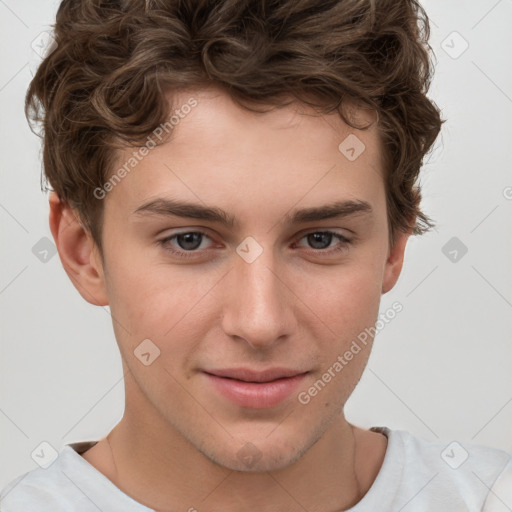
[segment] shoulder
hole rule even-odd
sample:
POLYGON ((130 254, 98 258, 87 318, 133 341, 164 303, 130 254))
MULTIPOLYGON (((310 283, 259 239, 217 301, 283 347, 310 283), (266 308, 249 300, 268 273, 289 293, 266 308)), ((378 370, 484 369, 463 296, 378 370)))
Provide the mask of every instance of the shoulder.
POLYGON ((38 467, 16 478, 7 484, 0 492, 0 512, 80 512, 120 510, 124 512, 155 512, 134 500, 118 488, 104 475, 89 463, 81 454, 98 442, 96 441, 83 441, 64 446, 56 458, 48 465, 44 467, 38 467))
MULTIPOLYGON (((15 478, 2 488, 0 492, 0 511, 5 512, 61 512, 73 510, 81 510, 87 498, 75 483, 73 478, 68 473, 68 468, 77 471, 76 462, 77 456, 70 446, 65 446, 51 464, 46 467, 38 467, 15 478)), ((90 443, 76 443, 76 445, 87 445, 90 443)))
POLYGON ((510 512, 512 509, 512 457, 507 464, 504 470, 500 473, 488 495, 482 512, 510 512))
POLYGON ((70 481, 66 479, 64 474, 60 469, 58 462, 56 461, 51 466, 46 469, 39 467, 23 474, 8 483, 0 492, 0 508, 2 512, 49 511, 59 512, 71 509, 71 505, 75 503, 76 499, 76 493, 72 497, 69 492, 70 481))
MULTIPOLYGON (((424 495, 426 500, 441 506, 453 506, 452 510, 462 510, 492 512, 499 510, 491 505, 491 498, 498 487, 512 489, 512 455, 500 449, 459 441, 426 440, 405 431, 395 430, 390 435, 394 437, 397 457, 401 458, 403 463, 402 486, 406 494, 416 489, 418 496, 424 495)), ((512 507, 511 501, 507 506, 512 507)))

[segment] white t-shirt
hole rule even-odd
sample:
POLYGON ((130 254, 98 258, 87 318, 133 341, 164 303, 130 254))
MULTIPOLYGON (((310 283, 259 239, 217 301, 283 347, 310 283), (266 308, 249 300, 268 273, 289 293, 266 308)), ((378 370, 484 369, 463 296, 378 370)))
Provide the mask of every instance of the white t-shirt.
MULTIPOLYGON (((470 444, 436 442, 426 441, 402 430, 391 430, 386 427, 374 427, 369 430, 381 432, 388 437, 388 445, 383 464, 373 484, 361 501, 348 511, 355 512, 512 512, 512 456, 502 450, 470 444)), ((80 455, 97 442, 90 441, 65 445, 53 463, 45 469, 38 467, 18 477, 6 485, 0 493, 0 512, 154 512, 153 510, 137 502, 122 491, 80 455)))

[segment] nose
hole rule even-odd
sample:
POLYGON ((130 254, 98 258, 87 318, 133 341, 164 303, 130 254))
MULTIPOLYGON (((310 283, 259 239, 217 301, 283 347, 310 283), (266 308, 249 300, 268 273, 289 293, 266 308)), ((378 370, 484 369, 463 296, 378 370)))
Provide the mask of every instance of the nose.
POLYGON ((254 349, 263 349, 268 348, 283 340, 290 335, 295 324, 294 307, 294 295, 290 289, 290 285, 282 267, 277 268, 271 250, 264 250, 254 261, 249 262, 235 254, 234 268, 229 273, 226 285, 228 290, 223 309, 223 328, 225 333, 234 338, 242 339, 254 349))

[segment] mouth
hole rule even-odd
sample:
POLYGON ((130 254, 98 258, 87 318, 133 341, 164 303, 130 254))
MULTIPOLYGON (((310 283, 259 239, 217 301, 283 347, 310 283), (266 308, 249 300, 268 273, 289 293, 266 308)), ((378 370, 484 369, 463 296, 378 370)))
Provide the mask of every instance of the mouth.
POLYGON ((211 370, 202 372, 216 391, 224 398, 241 407, 253 409, 262 409, 274 407, 286 400, 300 384, 309 372, 300 370, 281 368, 273 368, 262 371, 257 371, 245 368, 233 368, 229 369, 211 370))

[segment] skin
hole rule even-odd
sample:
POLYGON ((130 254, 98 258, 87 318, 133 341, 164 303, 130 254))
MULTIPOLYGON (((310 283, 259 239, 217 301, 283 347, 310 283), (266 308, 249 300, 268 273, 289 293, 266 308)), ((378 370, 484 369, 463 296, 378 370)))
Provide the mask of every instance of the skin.
MULTIPOLYGON (((241 109, 222 90, 213 88, 183 92, 174 97, 173 108, 177 108, 193 96, 199 103, 174 129, 171 140, 153 150, 104 197, 103 258, 73 212, 52 193, 50 200, 50 225, 64 268, 80 294, 93 305, 109 305, 125 373, 125 415, 111 433, 82 456, 129 496, 155 510, 292 511, 335 511, 355 505, 370 488, 381 467, 387 444, 385 436, 350 425, 342 410, 362 374, 371 349, 371 341, 306 406, 298 402, 297 393, 311 387, 364 330, 377 322, 380 298, 395 285, 401 271, 408 234, 400 234, 393 248, 389 246, 381 145, 376 125, 365 132, 348 127, 336 114, 320 115, 299 103, 261 115, 241 109), (244 367, 260 370, 278 366, 309 371, 299 389, 275 407, 251 409, 236 405, 212 388, 201 369, 244 367), (161 196, 224 209, 240 223, 231 229, 217 222, 182 217, 132 214, 140 205, 161 196), (368 201, 373 213, 292 224, 283 223, 284 215, 298 208, 321 206, 337 200, 368 201), (199 231, 206 233, 192 257, 180 259, 167 249, 187 251, 183 239, 175 238, 163 246, 158 241, 173 234, 199 231), (355 134, 367 147, 355 161, 349 161, 337 147, 350 134, 355 134), (160 356, 146 367, 133 353, 144 339, 150 339, 160 349, 160 356), (235 250, 248 235, 254 238, 264 251, 249 264, 235 250), (341 245, 335 236, 316 245, 307 234, 331 230, 353 241, 338 252, 326 252, 341 245), (249 444, 257 456, 250 468, 236 455, 249 444)), ((131 148, 118 154, 120 167, 135 149, 131 148)), ((357 114, 372 120, 366 111, 357 114)))

